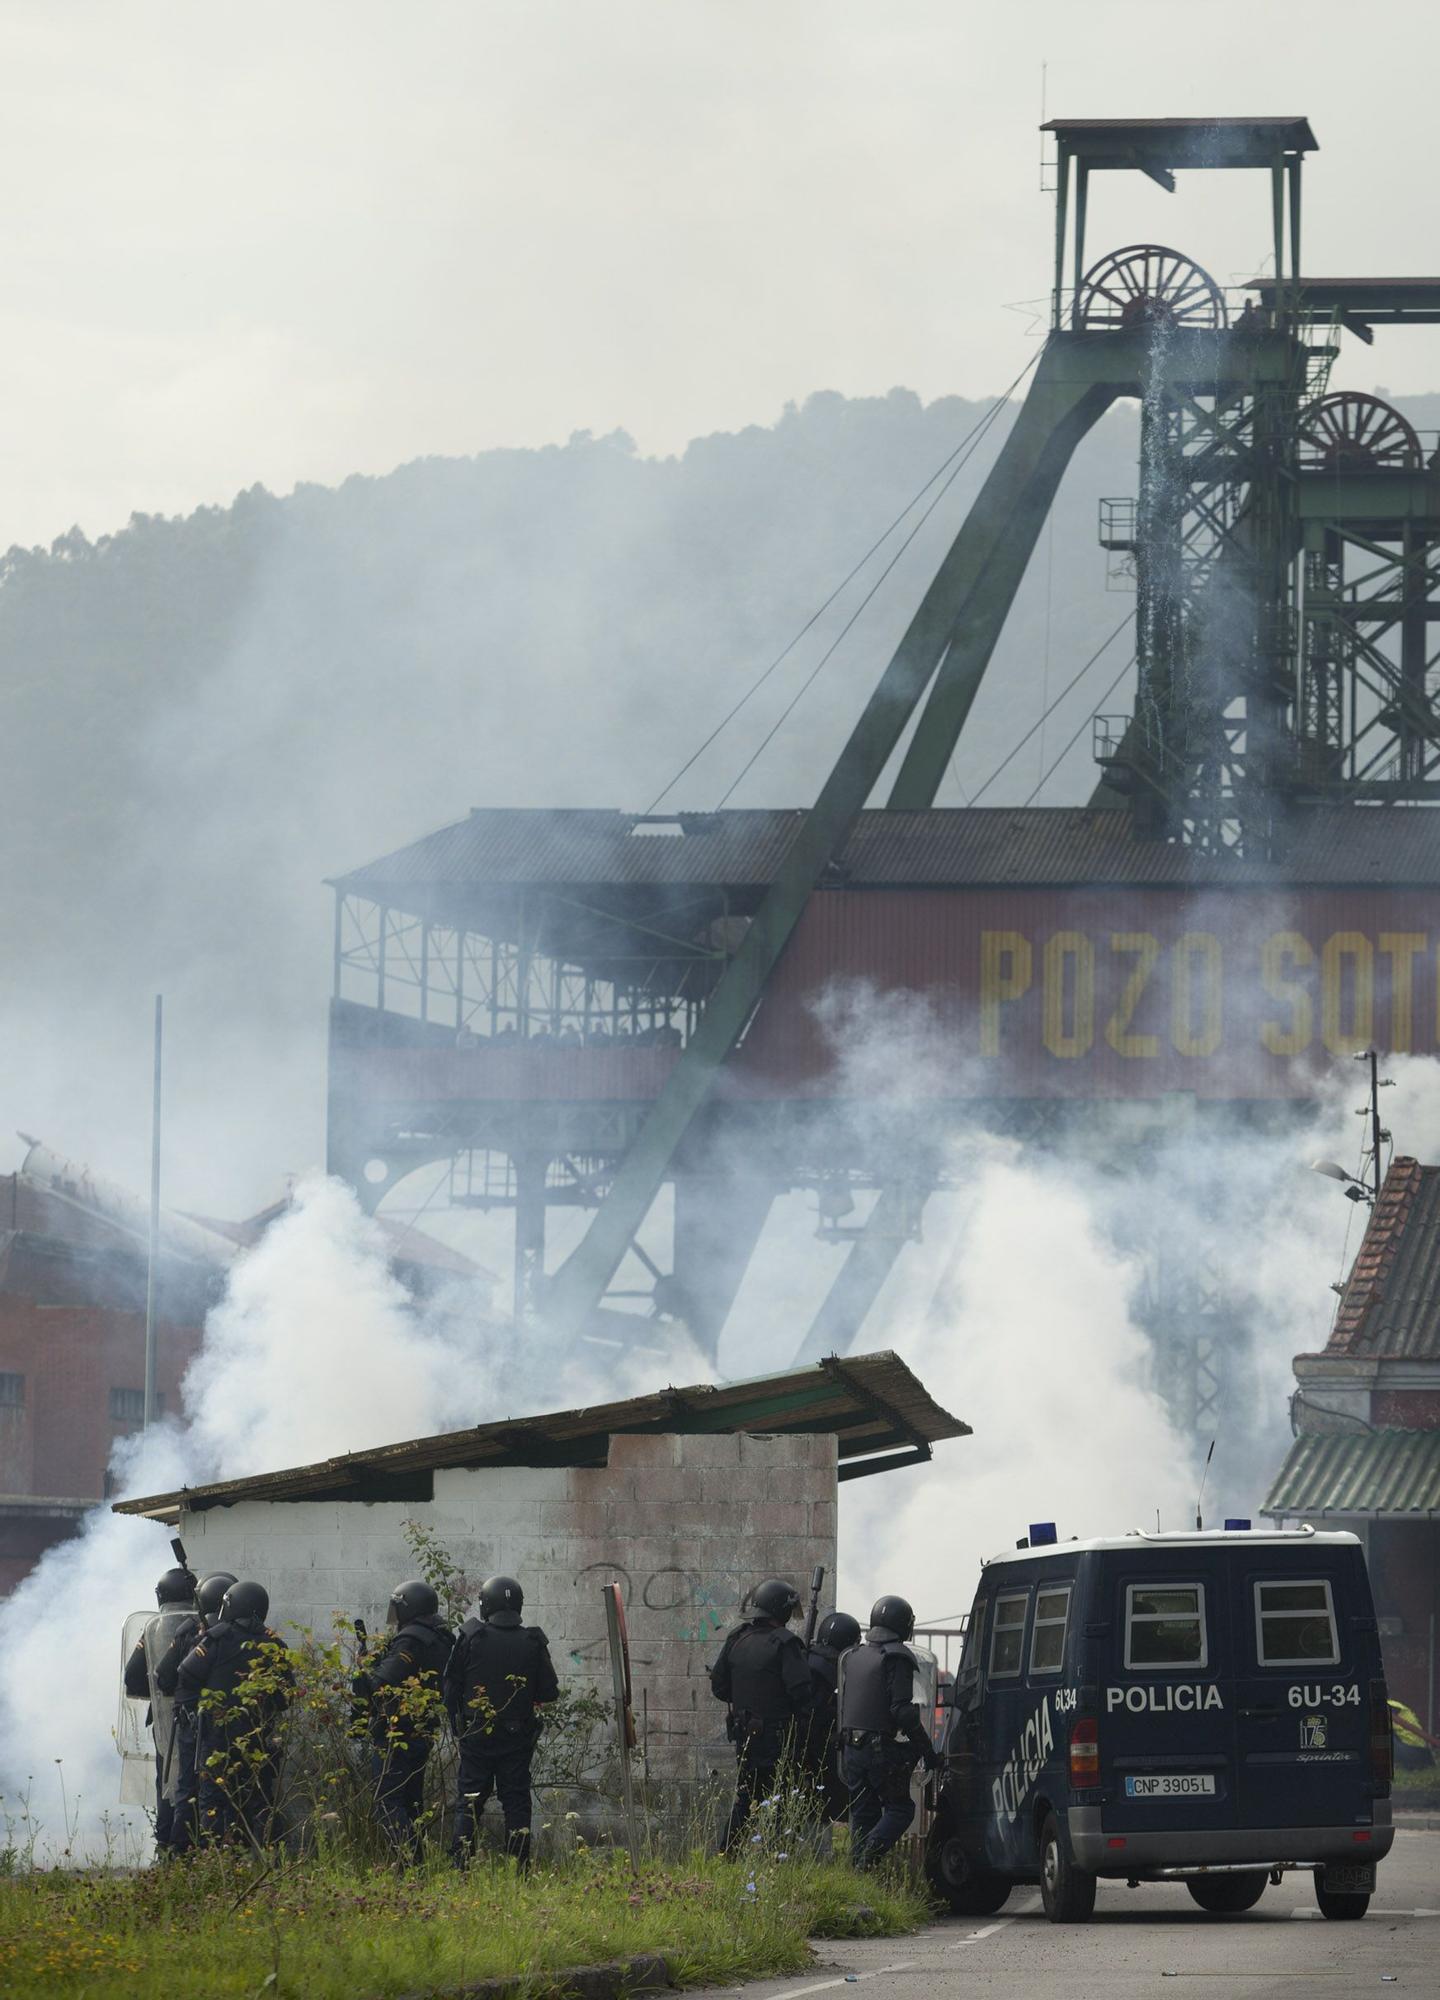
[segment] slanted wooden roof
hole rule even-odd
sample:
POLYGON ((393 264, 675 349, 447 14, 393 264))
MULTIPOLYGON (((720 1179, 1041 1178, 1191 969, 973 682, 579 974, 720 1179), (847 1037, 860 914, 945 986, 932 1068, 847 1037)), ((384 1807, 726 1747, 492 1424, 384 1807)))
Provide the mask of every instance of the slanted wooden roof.
POLYGON ((345 1454, 312 1464, 118 1502, 113 1511, 173 1522, 182 1508, 193 1511, 250 1500, 268 1501, 414 1498, 413 1479, 439 1470, 526 1465, 604 1465, 611 1437, 618 1434, 836 1433, 842 1480, 929 1459, 933 1442, 970 1434, 970 1427, 938 1406, 898 1354, 883 1352, 824 1359, 812 1367, 726 1384, 671 1388, 610 1404, 522 1417, 345 1454))

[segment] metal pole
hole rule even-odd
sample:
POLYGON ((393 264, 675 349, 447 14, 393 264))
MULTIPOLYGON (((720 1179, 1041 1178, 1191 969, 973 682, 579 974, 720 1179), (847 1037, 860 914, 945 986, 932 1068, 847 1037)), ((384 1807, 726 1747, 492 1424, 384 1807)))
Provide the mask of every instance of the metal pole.
POLYGON ((155 1001, 153 1071, 151 1189, 146 1298, 144 1377, 144 1427, 148 1428, 158 1419, 156 1302, 159 1253, 163 999, 157 994, 155 1001))
POLYGON ((1374 1193, 1377 1203, 1380 1194, 1382 1177, 1381 1154, 1381 1125, 1378 1098, 1378 1053, 1373 1047, 1368 1053, 1370 1081, 1370 1103, 1372 1136, 1374 1193))

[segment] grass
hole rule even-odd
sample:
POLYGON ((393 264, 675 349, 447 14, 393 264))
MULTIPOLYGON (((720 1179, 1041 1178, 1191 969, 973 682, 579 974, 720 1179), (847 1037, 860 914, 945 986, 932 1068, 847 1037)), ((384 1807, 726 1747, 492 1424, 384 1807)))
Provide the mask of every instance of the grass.
POLYGON ((461 1877, 437 1860, 411 1876, 319 1860, 280 1863, 267 1876, 264 1862, 213 1855, 132 1874, 40 1871, 0 1879, 0 1992, 43 1993, 51 2000, 124 1996, 126 2000, 221 2000, 221 1996, 304 1996, 304 2000, 342 2000, 443 1991, 486 1976, 525 1974, 538 1997, 547 1991, 546 1971, 663 1950, 682 1984, 723 1982, 803 1968, 809 1936, 885 1935, 911 1929, 928 1916, 923 1895, 897 1873, 858 1879, 842 1864, 760 1857, 751 1866, 696 1854, 679 1863, 645 1863, 636 1876, 616 1854, 593 1850, 520 1879, 505 1862, 483 1862, 461 1877))

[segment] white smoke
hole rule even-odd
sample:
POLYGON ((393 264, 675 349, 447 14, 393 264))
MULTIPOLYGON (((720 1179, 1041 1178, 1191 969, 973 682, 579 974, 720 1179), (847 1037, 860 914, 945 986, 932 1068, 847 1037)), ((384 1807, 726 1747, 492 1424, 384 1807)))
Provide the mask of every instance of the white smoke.
MULTIPOLYGON (((561 1357, 539 1333, 484 1324, 466 1290, 418 1309, 388 1268, 385 1236, 344 1184, 316 1174, 299 1182, 290 1208, 232 1268, 226 1294, 208 1318, 201 1350, 182 1384, 182 1416, 122 1442, 111 1466, 117 1497, 155 1494, 517 1414, 637 1392, 644 1363, 597 1359, 592 1348, 561 1357)), ((90 1512, 78 1537, 56 1546, 0 1608, 0 1791, 19 1842, 38 1828, 38 1853, 96 1856, 116 1841, 133 1857, 149 1839, 143 1813, 117 1807, 120 1761, 113 1734, 118 1712, 122 1628, 129 1613, 154 1606, 154 1580, 172 1563, 166 1527, 114 1512, 105 1504, 90 1512)))
POLYGON ((860 1611, 883 1589, 900 1589, 931 1619, 967 1611, 981 1560, 1011 1545, 1032 1520, 1056 1520, 1063 1535, 1121 1531, 1132 1526, 1183 1526, 1196 1490, 1190 1452, 1147 1383, 1149 1342, 1130 1314, 1139 1271, 1106 1241, 1084 1196, 1058 1164, 1027 1160, 1013 1144, 978 1145, 971 1188, 944 1204, 940 1224, 948 1252, 929 1307, 898 1339, 903 1352, 937 1400, 973 1425, 974 1437, 938 1448, 940 1457, 922 1472, 899 1472, 845 1488, 843 1589, 860 1611))

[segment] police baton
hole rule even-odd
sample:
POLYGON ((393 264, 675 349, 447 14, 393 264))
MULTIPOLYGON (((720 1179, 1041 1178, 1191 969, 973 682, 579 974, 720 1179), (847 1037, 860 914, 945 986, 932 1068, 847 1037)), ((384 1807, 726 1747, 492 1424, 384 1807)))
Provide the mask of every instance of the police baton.
POLYGON ((826 1572, 824 1566, 816 1565, 812 1572, 809 1605, 804 1630, 804 1640, 807 1648, 813 1643, 818 1621, 820 1594, 826 1572))

